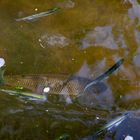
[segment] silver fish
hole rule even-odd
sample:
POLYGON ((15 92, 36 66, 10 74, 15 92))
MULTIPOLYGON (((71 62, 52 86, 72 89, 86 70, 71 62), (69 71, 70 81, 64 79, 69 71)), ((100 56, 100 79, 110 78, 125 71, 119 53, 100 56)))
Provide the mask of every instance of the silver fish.
POLYGON ((107 130, 108 131, 112 129, 110 128, 116 127, 120 124, 127 118, 129 114, 127 114, 129 113, 125 114, 114 119, 108 123, 99 131, 93 135, 94 137, 99 135, 105 131, 107 130))
POLYGON ((104 126, 98 131, 92 135, 88 136, 84 138, 79 139, 82 140, 86 140, 84 139, 94 140, 98 139, 101 134, 107 131, 110 131, 112 128, 117 127, 122 123, 124 122, 122 121, 124 121, 128 118, 130 114, 128 113, 124 113, 123 115, 119 116, 108 123, 104 126))
POLYGON ((43 17, 48 16, 57 12, 61 9, 57 7, 54 8, 49 10, 45 12, 43 12, 29 16, 21 18, 16 19, 16 21, 34 21, 38 19, 39 18, 43 17))

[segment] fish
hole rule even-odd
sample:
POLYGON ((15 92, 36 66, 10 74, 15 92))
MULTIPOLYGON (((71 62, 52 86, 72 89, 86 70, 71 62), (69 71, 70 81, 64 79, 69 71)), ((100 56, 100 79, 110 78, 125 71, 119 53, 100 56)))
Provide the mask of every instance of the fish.
MULTIPOLYGON (((65 103, 72 103, 72 99, 73 100, 83 91, 85 84, 90 83, 93 79, 77 76, 70 76, 66 74, 47 74, 43 75, 39 74, 41 75, 5 75, 4 78, 4 85, 1 85, 0 87, 0 91, 4 92, 5 93, 11 94, 13 95, 26 96, 30 98, 42 99, 48 101, 48 97, 49 95, 52 96, 52 95, 64 98, 64 100, 62 100, 67 102, 65 103), (45 94, 44 90, 45 92, 47 88, 47 92, 45 94)), ((104 92, 107 88, 107 87, 104 83, 100 82, 91 87, 89 91, 91 94, 89 95, 92 95, 94 93, 100 93, 104 92)))
POLYGON ((93 140, 99 138, 99 136, 103 133, 107 131, 111 131, 113 129, 111 128, 116 128, 126 120, 130 115, 127 111, 126 113, 124 113, 120 116, 117 117, 110 121, 106 124, 98 131, 92 134, 91 135, 84 138, 82 138, 79 140, 92 139, 93 140))
POLYGON ((44 98, 48 99, 48 95, 59 95, 64 98, 67 103, 72 103, 72 100, 74 100, 77 98, 79 98, 77 101, 82 103, 86 102, 82 99, 89 100, 87 101, 92 103, 91 104, 101 104, 107 104, 112 103, 113 98, 109 98, 105 95, 113 96, 108 92, 106 93, 105 92, 108 88, 106 84, 101 81, 107 77, 118 68, 122 61, 121 60, 118 62, 106 72, 94 80, 93 78, 88 78, 76 75, 71 76, 67 74, 56 74, 34 75, 9 75, 1 76, 5 78, 4 79, 6 87, 5 89, 0 88, 1 91, 4 92, 10 93, 10 92, 11 88, 7 90, 7 87, 16 87, 11 89, 14 91, 11 91, 14 94, 23 95, 21 94, 28 96, 27 95, 31 96, 33 92, 33 97, 38 98, 44 98), (88 98, 86 98, 83 96, 83 92, 88 84, 89 86, 85 94, 88 98), (102 93, 105 93, 105 94, 102 98, 102 93), (78 97, 83 97, 82 96, 85 98, 80 98, 78 97), (94 100, 95 98, 95 101, 91 101, 94 100), (37 96, 34 95, 37 94, 37 96), (94 84, 92 83, 95 82, 94 84))
POLYGON ((97 84, 97 83, 106 79, 112 74, 123 64, 124 60, 125 59, 121 59, 119 60, 110 68, 104 73, 99 76, 94 80, 85 86, 84 91, 85 92, 89 87, 95 85, 93 84, 97 84))
POLYGON ((34 21, 42 17, 48 16, 53 14, 59 11, 61 8, 57 7, 54 8, 49 10, 45 12, 43 12, 36 14, 25 17, 21 18, 14 19, 19 22, 20 21, 29 21, 27 22, 32 21, 34 21))
MULTIPOLYGON (((50 87, 50 92, 53 94, 59 94, 62 90, 65 87, 69 88, 68 89, 69 94, 73 96, 76 96, 78 93, 79 92, 83 90, 85 85, 88 83, 89 83, 93 80, 92 79, 78 76, 71 76, 63 74, 47 74, 43 75, 39 74, 41 75, 19 75, 5 76, 5 85, 8 85, 20 88, 21 87, 23 87, 30 90, 30 91, 34 92, 38 94, 42 94, 45 87, 50 87)), ((98 89, 101 93, 102 89, 106 89, 103 83, 100 82, 100 83, 94 85, 94 87, 92 87, 92 90, 96 90, 93 88, 100 88, 98 89)))
POLYGON ((24 97, 30 99, 28 98, 32 99, 36 99, 45 100, 46 96, 44 95, 39 95, 34 93, 28 92, 20 91, 9 89, 0 89, 1 92, 7 93, 11 95, 23 96, 24 97))

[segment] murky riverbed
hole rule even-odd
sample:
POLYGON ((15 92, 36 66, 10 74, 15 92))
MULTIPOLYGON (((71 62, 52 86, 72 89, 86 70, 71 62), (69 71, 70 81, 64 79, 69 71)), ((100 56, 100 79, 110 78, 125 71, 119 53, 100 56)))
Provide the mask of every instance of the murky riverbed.
MULTIPOLYGON (((10 82, 14 87, 18 86, 19 79, 17 80, 15 75, 38 75, 38 77, 42 77, 46 75, 50 77, 55 76, 55 80, 61 81, 65 81, 69 76, 74 75, 90 79, 94 79, 106 71, 120 59, 123 58, 124 62, 118 69, 98 86, 98 93, 96 100, 92 101, 93 98, 85 96, 78 98, 78 102, 70 96, 67 102, 62 98, 60 103, 56 94, 48 97, 49 102, 39 101, 33 101, 16 96, 12 96, 3 92, 0 95, 0 139, 21 139, 26 140, 30 139, 37 140, 63 140, 67 139, 74 140, 85 138, 86 140, 95 139, 102 139, 129 140, 127 136, 132 136, 135 140, 139 139, 139 129, 138 124, 140 123, 139 119, 140 93, 140 38, 140 4, 138 0, 78 0, 53 0, 49 1, 45 0, 36 1, 18 0, 13 1, 9 0, 0 0, 0 58, 4 58, 6 63, 5 70, 5 78, 8 82, 8 76, 13 78, 10 82), (103 136, 92 137, 94 133, 101 129, 107 123, 118 116, 122 115, 127 112, 131 114, 116 128, 107 129, 113 132, 106 132, 103 136), (60 7, 60 10, 47 16, 39 17, 39 13, 45 12, 56 7, 60 7), (21 19, 33 15, 37 16, 37 18, 28 20, 21 19)), ((36 80, 32 79, 31 83, 36 80)))

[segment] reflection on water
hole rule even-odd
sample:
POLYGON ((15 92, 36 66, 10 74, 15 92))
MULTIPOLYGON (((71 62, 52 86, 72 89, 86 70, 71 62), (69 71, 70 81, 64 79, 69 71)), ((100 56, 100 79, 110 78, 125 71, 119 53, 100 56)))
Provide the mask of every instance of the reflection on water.
POLYGON ((113 49, 117 49, 117 45, 114 40, 112 33, 112 28, 109 26, 105 26, 107 27, 97 27, 92 31, 88 33, 87 33, 86 37, 82 40, 82 44, 81 48, 86 48, 92 46, 102 46, 113 49))
MULTIPOLYGON (((60 0, 44 1, 46 0, 35 1, 19 0, 21 1, 0 0, 0 9, 0 58, 4 58, 6 62, 6 67, 5 78, 11 77, 10 85, 16 87, 20 83, 28 87, 31 91, 40 93, 46 86, 50 85, 55 88, 56 93, 60 93, 66 95, 61 102, 56 95, 53 96, 47 95, 51 102, 47 103, 41 102, 31 102, 18 97, 8 95, 4 93, 0 93, 1 99, 1 117, 0 122, 1 126, 0 135, 1 139, 29 139, 53 139, 58 138, 64 134, 68 134, 71 139, 77 139, 88 136, 106 124, 107 121, 112 119, 109 115, 114 115, 114 111, 123 113, 125 111, 139 109, 140 94, 140 86, 139 82, 140 74, 139 70, 140 64, 140 34, 139 30, 140 10, 140 5, 138 0, 128 0, 118 1, 114 0, 110 1, 106 0, 99 1, 83 0, 60 0), (117 72, 111 75, 108 79, 96 84, 86 94, 76 99, 73 95, 77 95, 77 90, 82 92, 84 85, 103 73, 120 58, 124 58, 124 63, 117 72), (52 14, 34 22, 15 22, 16 17, 25 17, 28 15, 37 14, 52 8, 53 7, 60 7, 61 11, 57 14, 52 14), (71 80, 63 92, 57 91, 70 76, 71 80), (39 75, 35 78, 31 77, 22 77, 23 74, 28 75, 39 75), (67 104, 63 103, 64 99, 73 104, 67 104), (44 75, 49 75, 49 84, 44 75), (71 93, 70 95, 65 93, 71 93), (44 83, 46 84, 44 88, 44 83)), ((133 117, 129 117, 114 130, 116 140, 124 139, 131 135, 136 140, 139 134, 139 114, 137 118, 133 117)), ((108 132, 105 137, 108 139, 110 138, 108 132)))
POLYGON ((129 0, 129 1, 132 5, 132 9, 131 7, 128 11, 129 18, 130 17, 134 22, 136 18, 138 19, 138 23, 137 23, 139 26, 140 22, 140 6, 138 2, 136 1, 138 0, 129 0))

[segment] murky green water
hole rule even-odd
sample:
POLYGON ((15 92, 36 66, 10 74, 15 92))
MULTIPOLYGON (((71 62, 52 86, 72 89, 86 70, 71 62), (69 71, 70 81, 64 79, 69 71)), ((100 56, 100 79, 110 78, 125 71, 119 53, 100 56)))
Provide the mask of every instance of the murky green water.
MULTIPOLYGON (((28 101, 15 96, 2 93, 0 95, 0 139, 21 139, 26 140, 30 139, 39 140, 53 140, 64 134, 68 134, 70 140, 75 140, 92 134, 101 128, 107 121, 121 113, 130 110, 138 110, 140 103, 140 71, 139 73, 140 65, 140 5, 134 0, 130 1, 116 0, 85 0, 53 0, 49 1, 45 0, 36 1, 18 0, 13 1, 9 0, 0 0, 0 57, 4 58, 6 62, 6 69, 5 76, 37 74, 65 75, 67 76, 77 74, 84 77, 91 78, 95 78, 106 71, 109 68, 120 58, 124 58, 124 64, 104 82, 107 86, 108 90, 104 93, 106 97, 111 97, 111 103, 113 104, 113 108, 99 108, 80 105, 76 103, 68 105, 64 103, 55 102, 49 103, 28 101), (46 11, 57 6, 63 8, 58 12, 49 16, 43 17, 35 21, 29 22, 22 21, 18 22, 15 19, 46 11)), ((107 100, 105 104, 111 104, 107 100)))

